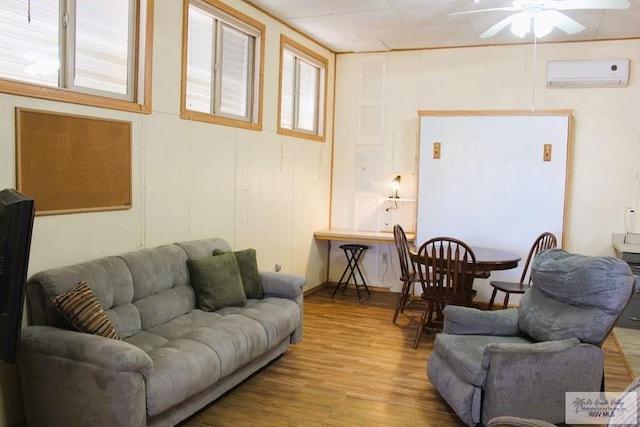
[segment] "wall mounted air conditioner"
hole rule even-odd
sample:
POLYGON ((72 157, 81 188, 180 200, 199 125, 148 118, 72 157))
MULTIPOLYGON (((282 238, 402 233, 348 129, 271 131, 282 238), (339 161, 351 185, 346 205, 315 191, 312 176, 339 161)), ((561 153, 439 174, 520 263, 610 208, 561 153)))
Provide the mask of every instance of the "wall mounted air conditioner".
POLYGON ((628 85, 630 63, 630 59, 600 59, 596 60, 577 60, 555 61, 548 61, 547 66, 547 88, 553 88, 605 87, 624 87, 628 85))

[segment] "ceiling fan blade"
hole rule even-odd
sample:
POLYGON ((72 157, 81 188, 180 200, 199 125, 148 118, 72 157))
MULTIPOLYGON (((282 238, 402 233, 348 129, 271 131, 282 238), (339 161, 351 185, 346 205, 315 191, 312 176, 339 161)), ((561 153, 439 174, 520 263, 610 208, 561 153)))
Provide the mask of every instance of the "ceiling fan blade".
POLYGON ((582 9, 627 9, 631 6, 629 0, 558 0, 542 6, 545 9, 565 10, 582 9))
POLYGON ((492 37, 510 25, 516 20, 517 20, 520 15, 522 15, 522 11, 521 13, 517 13, 509 16, 500 21, 487 30, 478 37, 483 38, 487 38, 492 37))
POLYGON ((552 23, 556 27, 568 34, 575 34, 585 30, 587 28, 581 24, 573 19, 556 10, 546 10, 542 11, 536 19, 540 19, 549 20, 548 22, 552 23))
POLYGON ((482 12, 503 11, 516 11, 523 10, 520 8, 511 6, 511 7, 489 8, 483 9, 471 10, 460 12, 455 12, 447 14, 450 16, 461 15, 480 13, 482 12))

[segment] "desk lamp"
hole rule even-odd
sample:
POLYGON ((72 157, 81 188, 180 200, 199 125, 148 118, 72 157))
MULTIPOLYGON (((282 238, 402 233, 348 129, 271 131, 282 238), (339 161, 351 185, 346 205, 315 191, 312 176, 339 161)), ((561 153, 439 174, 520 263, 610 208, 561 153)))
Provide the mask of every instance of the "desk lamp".
POLYGON ((398 192, 400 185, 401 180, 401 176, 399 175, 397 175, 390 184, 392 189, 395 190, 395 194, 389 197, 389 198, 393 198, 398 199, 399 197, 398 192))

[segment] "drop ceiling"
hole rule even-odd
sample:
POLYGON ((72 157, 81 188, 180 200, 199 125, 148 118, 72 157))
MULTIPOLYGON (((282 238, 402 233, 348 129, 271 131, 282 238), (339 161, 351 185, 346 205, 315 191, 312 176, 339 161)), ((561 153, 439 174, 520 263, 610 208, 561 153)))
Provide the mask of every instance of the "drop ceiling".
MULTIPOLYGON (((458 15, 449 14, 471 10, 512 6, 511 0, 419 0, 245 0, 320 43, 336 53, 351 52, 380 52, 397 50, 481 46, 497 44, 533 43, 533 36, 529 35, 524 38, 519 38, 506 29, 494 37, 482 39, 480 35, 494 24, 511 14, 511 12, 498 11, 458 15)), ((537 43, 640 38, 640 0, 631 0, 631 8, 624 10, 574 10, 562 12, 587 27, 584 31, 574 35, 568 35, 556 28, 546 37, 539 39, 537 43)))

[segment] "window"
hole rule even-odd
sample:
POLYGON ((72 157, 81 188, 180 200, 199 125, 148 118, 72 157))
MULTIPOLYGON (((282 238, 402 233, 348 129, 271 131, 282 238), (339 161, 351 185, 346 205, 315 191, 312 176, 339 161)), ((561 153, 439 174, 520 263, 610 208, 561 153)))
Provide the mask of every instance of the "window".
POLYGON ((187 20, 186 31, 186 64, 183 64, 182 95, 181 117, 190 119, 259 130, 261 126, 260 95, 264 26, 248 17, 215 0, 185 0, 185 11, 187 20))
POLYGON ((327 60, 307 49, 289 38, 281 36, 281 72, 278 133, 324 141, 324 124, 326 92, 325 93, 327 60))
POLYGON ((138 111, 150 110, 150 106, 144 103, 151 84, 137 68, 150 70, 149 64, 143 63, 138 67, 138 58, 145 58, 145 48, 150 47, 151 35, 144 33, 153 8, 153 0, 14 0, 0 2, 0 91, 30 96, 138 111), (43 86, 54 90, 42 91, 43 86))

